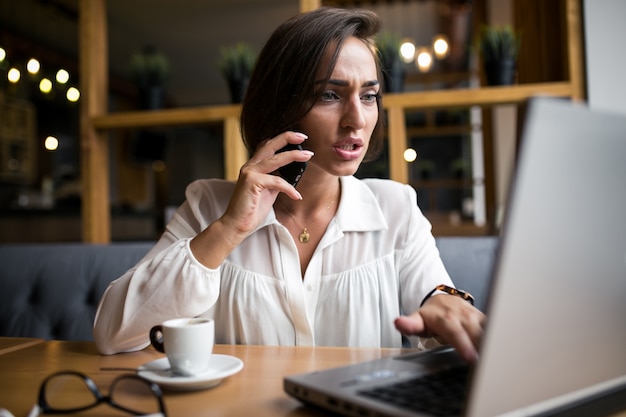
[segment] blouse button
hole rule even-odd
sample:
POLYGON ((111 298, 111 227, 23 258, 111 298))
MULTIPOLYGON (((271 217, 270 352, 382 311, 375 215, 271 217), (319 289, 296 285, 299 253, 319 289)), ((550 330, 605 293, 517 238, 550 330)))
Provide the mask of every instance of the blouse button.
POLYGON ((309 284, 308 286, 307 284, 307 289, 308 291, 312 291, 313 290, 313 286, 309 284))

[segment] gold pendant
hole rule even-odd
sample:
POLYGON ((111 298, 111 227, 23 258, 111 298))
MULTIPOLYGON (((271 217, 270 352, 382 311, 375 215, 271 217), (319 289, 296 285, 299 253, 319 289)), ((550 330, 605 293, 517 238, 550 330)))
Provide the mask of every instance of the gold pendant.
POLYGON ((301 243, 305 243, 309 242, 310 238, 310 234, 308 233, 307 228, 304 228, 300 234, 299 236, 299 240, 301 243))

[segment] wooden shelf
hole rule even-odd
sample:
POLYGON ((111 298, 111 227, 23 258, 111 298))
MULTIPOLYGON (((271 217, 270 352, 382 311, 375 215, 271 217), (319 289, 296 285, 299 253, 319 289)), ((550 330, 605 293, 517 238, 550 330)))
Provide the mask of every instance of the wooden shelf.
MULTIPOLYGON (((108 150, 107 130, 116 129, 218 123, 224 124, 225 179, 236 179, 241 165, 247 161, 248 154, 241 140, 239 121, 240 105, 215 106, 140 112, 126 112, 107 114, 108 69, 107 54, 106 0, 79 0, 80 68, 82 74, 81 91, 88 98, 81 108, 81 161, 85 194, 83 204, 83 241, 95 243, 105 243, 110 241, 110 221, 108 191, 108 176, 103 175, 108 166, 108 150)), ((566 81, 509 86, 411 92, 384 95, 384 107, 387 112, 390 178, 405 183, 409 181, 408 167, 402 156, 407 139, 406 110, 437 109, 523 103, 534 96, 545 95, 570 98, 575 100, 584 98, 583 45, 581 32, 582 14, 580 0, 565 0, 565 15, 567 19, 568 77, 566 81)), ((299 0, 301 12, 321 7, 323 0, 299 0)), ((481 228, 470 227, 472 231, 484 232, 481 228)))
MULTIPOLYGON (((404 110, 409 110, 476 106, 474 105, 489 106, 503 104, 521 103, 536 95, 547 95, 567 97, 571 96, 571 86, 569 82, 558 82, 498 87, 484 87, 476 89, 458 89, 386 94, 384 98, 384 108, 400 107, 404 110)), ((99 130, 181 125, 202 124, 222 121, 229 118, 238 118, 240 113, 240 105, 219 105, 199 107, 150 111, 137 111, 113 113, 91 117, 91 122, 95 128, 99 130)))
POLYGON ((511 86, 483 87, 476 89, 462 89, 440 90, 421 92, 412 92, 393 94, 385 94, 384 99, 384 108, 401 107, 406 110, 447 108, 454 107, 487 106, 522 103, 537 95, 546 95, 562 97, 572 97, 572 87, 569 81, 564 82, 525 84, 511 86))
POLYGON ((113 113, 92 117, 91 121, 94 127, 99 130, 129 128, 182 125, 204 124, 214 122, 221 122, 230 118, 239 118, 241 108, 240 105, 223 105, 221 106, 214 106, 159 110, 151 111, 138 111, 113 113))

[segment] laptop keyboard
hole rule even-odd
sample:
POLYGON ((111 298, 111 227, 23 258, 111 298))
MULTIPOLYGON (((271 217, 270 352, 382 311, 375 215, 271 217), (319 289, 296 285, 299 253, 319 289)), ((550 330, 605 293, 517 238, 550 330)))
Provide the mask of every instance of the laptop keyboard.
POLYGON ((469 372, 469 367, 462 366, 447 369, 442 371, 397 383, 359 391, 359 394, 395 405, 395 406, 428 414, 438 417, 460 416, 463 408, 469 372))

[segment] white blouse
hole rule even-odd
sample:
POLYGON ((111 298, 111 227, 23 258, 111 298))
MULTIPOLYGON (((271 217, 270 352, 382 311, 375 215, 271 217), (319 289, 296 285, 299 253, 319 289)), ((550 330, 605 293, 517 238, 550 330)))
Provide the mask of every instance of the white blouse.
MULTIPOLYGON (((360 180, 354 177, 341 177, 341 201, 303 276, 295 243, 288 230, 278 222, 272 210, 261 225, 237 247, 217 269, 209 269, 195 259, 189 247, 190 240, 225 212, 235 183, 222 180, 198 180, 187 186, 185 203, 179 207, 158 243, 136 266, 110 284, 101 301, 94 323, 94 337, 100 353, 109 354, 142 349, 149 344, 148 332, 152 326, 170 318, 200 316, 213 318, 216 323, 215 343, 234 344, 380 347, 402 347, 402 337, 392 323, 397 316, 417 310, 426 294, 439 284, 453 285, 438 253, 429 223, 418 208, 415 189, 393 181, 377 179, 360 180)), ((411 344, 418 346, 418 338, 411 338, 411 344)))

